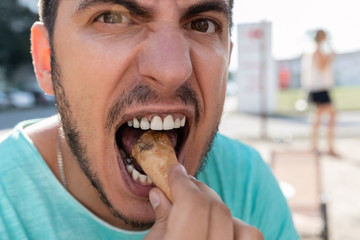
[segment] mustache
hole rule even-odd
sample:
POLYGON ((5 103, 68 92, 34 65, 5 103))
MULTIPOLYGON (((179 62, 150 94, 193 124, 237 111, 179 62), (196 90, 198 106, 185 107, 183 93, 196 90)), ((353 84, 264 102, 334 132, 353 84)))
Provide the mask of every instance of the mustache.
MULTIPOLYGON (((116 121, 123 113, 125 108, 133 104, 145 104, 151 101, 154 102, 160 100, 160 96, 154 89, 147 85, 136 85, 130 90, 125 90, 121 95, 114 103, 109 110, 105 124, 105 129, 110 133, 112 126, 118 121, 116 121)), ((195 125, 197 125, 199 121, 200 115, 200 107, 197 95, 195 91, 191 88, 189 83, 185 83, 175 90, 174 98, 180 99, 185 105, 190 105, 194 107, 195 111, 195 125)))

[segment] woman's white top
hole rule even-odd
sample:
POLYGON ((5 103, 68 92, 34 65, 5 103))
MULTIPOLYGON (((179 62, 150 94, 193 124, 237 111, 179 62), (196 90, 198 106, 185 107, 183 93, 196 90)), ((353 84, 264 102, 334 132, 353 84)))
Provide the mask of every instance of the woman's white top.
MULTIPOLYGON (((309 52, 303 54, 302 59, 302 74, 301 79, 303 88, 308 91, 315 91, 330 90, 334 83, 333 76, 332 62, 326 66, 322 68, 319 67, 319 62, 318 58, 315 54, 315 48, 313 51, 309 52)), ((335 54, 331 51, 330 53, 324 53, 329 56, 335 54)))

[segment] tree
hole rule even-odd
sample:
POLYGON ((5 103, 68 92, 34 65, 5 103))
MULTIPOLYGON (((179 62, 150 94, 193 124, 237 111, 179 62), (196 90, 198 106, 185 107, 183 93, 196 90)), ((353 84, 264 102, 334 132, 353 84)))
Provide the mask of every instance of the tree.
POLYGON ((25 63, 31 63, 30 46, 29 38, 31 25, 38 19, 38 15, 18 2, 18 0, 0 0, 0 7, 1 11, 0 18, 0 67, 4 67, 6 76, 9 77, 17 67, 25 63))

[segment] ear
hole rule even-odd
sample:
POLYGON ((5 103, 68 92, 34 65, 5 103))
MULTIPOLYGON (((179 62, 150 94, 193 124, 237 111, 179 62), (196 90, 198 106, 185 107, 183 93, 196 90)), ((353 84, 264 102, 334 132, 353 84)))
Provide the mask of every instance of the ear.
POLYGON ((229 58, 228 63, 230 66, 232 53, 233 47, 234 45, 232 41, 230 43, 229 58))
POLYGON ((54 95, 53 85, 52 81, 51 72, 51 51, 49 39, 48 32, 43 23, 39 22, 35 22, 31 29, 31 50, 33 61, 34 68, 38 83, 41 88, 46 94, 50 95, 54 95))

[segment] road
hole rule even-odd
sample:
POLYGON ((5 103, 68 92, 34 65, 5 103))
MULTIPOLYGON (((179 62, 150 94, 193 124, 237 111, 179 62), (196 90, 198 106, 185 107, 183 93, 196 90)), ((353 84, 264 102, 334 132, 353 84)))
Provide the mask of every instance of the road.
POLYGON ((19 110, 0 111, 0 131, 6 131, 6 129, 8 129, 12 128, 18 123, 25 120, 37 118, 42 118, 50 116, 55 114, 57 109, 53 106, 44 106, 42 107, 38 107, 29 109, 19 110))

